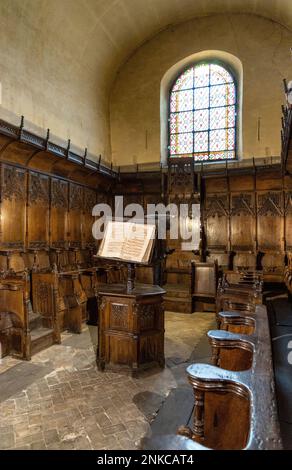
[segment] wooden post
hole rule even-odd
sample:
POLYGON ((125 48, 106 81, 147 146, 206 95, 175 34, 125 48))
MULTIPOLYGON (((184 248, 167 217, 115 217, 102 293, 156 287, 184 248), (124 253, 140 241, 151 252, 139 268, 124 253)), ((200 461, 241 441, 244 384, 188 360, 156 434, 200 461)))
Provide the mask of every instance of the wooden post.
POLYGON ((192 432, 193 430, 193 439, 197 440, 198 441, 202 440, 204 437, 204 392, 194 389, 194 410, 193 427, 192 432))

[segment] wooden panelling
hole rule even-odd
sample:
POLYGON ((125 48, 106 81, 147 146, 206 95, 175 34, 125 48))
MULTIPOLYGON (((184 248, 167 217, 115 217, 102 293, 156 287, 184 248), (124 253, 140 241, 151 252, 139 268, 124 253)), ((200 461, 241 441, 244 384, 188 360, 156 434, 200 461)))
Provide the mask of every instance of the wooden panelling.
POLYGON ((29 249, 45 249, 49 247, 49 210, 50 204, 49 183, 49 176, 44 175, 33 172, 29 172, 28 177, 28 199, 27 222, 27 243, 29 249))
MULTIPOLYGON (((70 248, 81 249, 95 246, 95 241, 92 235, 92 227, 94 220, 92 216, 92 210, 97 201, 107 201, 107 195, 96 190, 58 177, 0 162, 0 202, 0 250, 20 251, 31 250, 65 249, 70 248)), ((32 263, 28 260, 28 268, 32 263)))
POLYGON ((249 251, 255 249, 255 207, 254 194, 251 192, 247 193, 231 193, 231 212, 230 216, 231 232, 231 249, 235 251, 243 251, 241 250, 249 251))
POLYGON ((253 191, 254 187, 254 175, 250 174, 252 175, 239 176, 235 175, 230 178, 229 177, 229 182, 230 190, 233 191, 241 191, 245 192, 246 191, 253 191))
POLYGON ((50 228, 51 238, 50 243, 52 247, 64 249, 66 246, 68 237, 67 236, 68 210, 68 191, 69 183, 63 180, 55 178, 51 178, 51 205, 50 228))
POLYGON ((208 248, 215 250, 221 250, 223 251, 228 249, 229 216, 229 207, 228 194, 216 194, 212 193, 207 195, 206 200, 204 211, 204 216, 205 226, 207 238, 207 244, 208 248))
POLYGON ((82 221, 83 199, 83 187, 76 184, 70 183, 69 190, 69 203, 68 224, 68 228, 69 246, 75 248, 81 248, 82 234, 82 221))
POLYGON ((258 192, 257 197, 258 215, 257 220, 258 228, 257 226, 258 234, 258 248, 262 251, 280 251, 284 249, 283 243, 284 237, 283 229, 284 227, 284 210, 283 195, 281 191, 269 191, 267 192, 258 192))
POLYGON ((285 194, 285 235, 284 233, 286 247, 285 247, 287 251, 292 251, 292 191, 286 191, 285 194))
POLYGON ((92 215, 92 211, 95 205, 97 200, 97 196, 95 191, 90 189, 84 188, 84 209, 82 221, 82 242, 83 246, 88 247, 94 246, 95 242, 92 233, 92 227, 94 222, 94 218, 92 215))
POLYGON ((25 244, 26 224, 27 180, 27 175, 25 170, 3 164, 1 167, 1 212, 0 243, 1 249, 24 249, 25 244))
POLYGON ((205 182, 206 190, 207 194, 208 193, 226 192, 227 188, 227 178, 225 177, 218 177, 214 178, 207 178, 205 182))

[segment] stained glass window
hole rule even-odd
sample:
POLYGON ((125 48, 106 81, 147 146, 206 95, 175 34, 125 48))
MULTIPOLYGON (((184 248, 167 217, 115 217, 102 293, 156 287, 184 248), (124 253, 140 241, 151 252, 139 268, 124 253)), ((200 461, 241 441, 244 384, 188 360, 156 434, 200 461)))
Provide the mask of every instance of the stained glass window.
POLYGON ((236 85, 233 77, 229 71, 221 65, 216 63, 200 63, 187 69, 177 78, 172 88, 170 96, 169 137, 169 157, 194 157, 196 161, 210 161, 234 159, 236 155, 236 122, 237 100, 236 85))

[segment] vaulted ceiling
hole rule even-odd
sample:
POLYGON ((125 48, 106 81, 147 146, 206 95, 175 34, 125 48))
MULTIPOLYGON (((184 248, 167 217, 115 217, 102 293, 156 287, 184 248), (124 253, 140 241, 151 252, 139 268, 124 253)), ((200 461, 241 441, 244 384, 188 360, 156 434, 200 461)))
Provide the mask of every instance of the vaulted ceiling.
MULTIPOLYGON (((287 27, 292 29, 292 0, 78 0, 73 2, 69 0, 57 1, 60 9, 67 11, 66 3, 71 5, 70 10, 66 12, 66 17, 72 28, 77 27, 84 38, 80 45, 83 50, 92 50, 90 45, 95 37, 96 41, 95 55, 100 56, 100 48, 96 45, 103 45, 104 57, 113 65, 120 65, 138 46, 169 25, 179 23, 195 17, 226 13, 250 13, 271 19, 287 27), (86 15, 79 28, 80 18, 85 11, 86 15)), ((55 1, 49 0, 48 4, 52 5, 55 1)))
POLYGON ((170 25, 200 16, 227 13, 250 13, 271 19, 292 29, 292 0, 0 0, 0 79, 2 83, 3 95, 2 105, 16 114, 25 114, 30 121, 41 127, 51 127, 61 137, 72 137, 81 146, 89 146, 93 152, 109 153, 109 145, 103 142, 100 146, 97 141, 102 142, 101 136, 109 132, 105 117, 109 93, 117 71, 127 59, 138 47, 156 34, 170 25), (81 132, 86 127, 88 138, 84 139, 81 132), (78 104, 78 112, 71 106, 73 102, 78 104), (70 121, 70 130, 64 123, 70 121), (91 136, 96 133, 95 140, 91 136), (55 116, 50 121, 49 116, 55 116))

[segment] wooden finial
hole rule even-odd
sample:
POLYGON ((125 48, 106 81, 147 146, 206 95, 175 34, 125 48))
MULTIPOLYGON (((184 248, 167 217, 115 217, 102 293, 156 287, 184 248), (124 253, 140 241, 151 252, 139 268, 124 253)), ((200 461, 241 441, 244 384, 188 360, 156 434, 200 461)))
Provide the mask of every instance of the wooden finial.
POLYGON ((49 140, 50 136, 50 130, 48 127, 47 131, 46 140, 46 149, 48 149, 49 140))
POLYGON ((21 119, 19 130, 19 139, 21 139, 22 135, 22 131, 24 127, 24 117, 22 114, 21 119))

